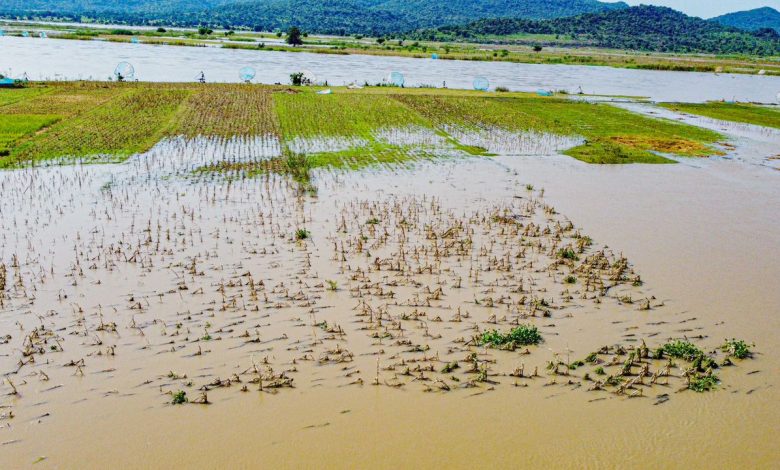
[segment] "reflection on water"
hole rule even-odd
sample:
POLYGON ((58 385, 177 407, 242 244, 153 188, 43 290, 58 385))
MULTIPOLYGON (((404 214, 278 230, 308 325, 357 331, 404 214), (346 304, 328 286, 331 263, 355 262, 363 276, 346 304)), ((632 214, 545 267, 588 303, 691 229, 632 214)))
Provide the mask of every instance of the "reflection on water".
POLYGON ((202 70, 210 82, 239 82, 238 71, 243 66, 253 66, 258 72, 256 81, 264 83, 288 83, 290 73, 309 69, 320 79, 334 85, 369 82, 378 83, 393 70, 402 71, 409 86, 427 85, 471 89, 475 76, 487 76, 493 86, 501 86, 520 91, 535 91, 539 89, 564 90, 574 93, 580 88, 589 94, 644 96, 659 101, 683 101, 732 100, 774 103, 780 88, 780 77, 747 75, 635 70, 588 66, 516 64, 501 62, 455 61, 355 55, 333 55, 268 51, 256 51, 114 43, 100 41, 48 40, 2 37, 0 41, 0 70, 19 76, 26 72, 31 79, 108 79, 119 61, 129 61, 135 66, 137 79, 148 81, 195 81, 202 70))

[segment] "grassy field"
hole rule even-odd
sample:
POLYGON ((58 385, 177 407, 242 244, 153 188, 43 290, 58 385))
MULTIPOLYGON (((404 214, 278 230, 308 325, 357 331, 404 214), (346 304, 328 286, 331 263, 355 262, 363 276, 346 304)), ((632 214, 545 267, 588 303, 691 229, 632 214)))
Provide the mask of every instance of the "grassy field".
POLYGON ((686 113, 708 117, 720 120, 744 123, 780 129, 780 107, 770 107, 757 105, 732 103, 712 102, 701 104, 679 103, 664 103, 660 105, 665 108, 686 113))
POLYGON ((30 137, 12 150, 11 157, 20 160, 32 160, 71 157, 122 159, 149 148, 161 139, 174 123, 173 119, 180 105, 189 92, 185 90, 149 87, 145 87, 118 94, 114 99, 70 119, 63 119, 43 132, 30 137))
POLYGON ((669 121, 647 117, 606 104, 592 104, 559 98, 516 93, 496 93, 450 90, 381 88, 350 90, 337 87, 332 95, 318 95, 318 88, 249 85, 116 83, 63 83, 33 84, 28 88, 0 90, 0 132, 4 156, 0 157, 0 167, 12 167, 49 159, 82 159, 119 160, 146 150, 167 136, 197 137, 272 137, 279 140, 285 153, 304 153, 310 166, 341 165, 355 167, 371 163, 426 158, 444 149, 451 154, 489 155, 486 149, 462 140, 477 134, 484 140, 542 136, 567 136, 585 143, 565 152, 588 163, 670 163, 667 154, 684 157, 711 155, 717 153, 709 145, 721 139, 717 133, 669 121))
POLYGON ((225 137, 261 135, 279 135, 278 121, 273 110, 273 96, 271 88, 229 84, 214 84, 205 86, 188 87, 189 95, 182 105, 178 121, 171 133, 191 137, 200 135, 225 137))
POLYGON ((43 128, 51 125, 59 119, 57 116, 35 115, 20 115, 4 116, 0 121, 0 157, 8 155, 15 142, 25 137, 33 134, 43 128))
POLYGON ((4 107, 11 104, 21 101, 26 100, 46 92, 47 90, 44 88, 25 88, 16 90, 12 93, 0 93, 0 107, 4 107))
POLYGON ((713 132, 664 120, 649 119, 634 113, 608 105, 587 103, 553 98, 544 99, 525 97, 460 98, 431 96, 399 96, 397 98, 436 122, 458 124, 477 129, 486 125, 508 130, 544 132, 559 135, 580 135, 588 141, 583 145, 569 150, 565 153, 588 163, 668 163, 672 161, 651 151, 674 154, 680 156, 705 156, 713 153, 707 144, 717 141, 720 136, 713 132))

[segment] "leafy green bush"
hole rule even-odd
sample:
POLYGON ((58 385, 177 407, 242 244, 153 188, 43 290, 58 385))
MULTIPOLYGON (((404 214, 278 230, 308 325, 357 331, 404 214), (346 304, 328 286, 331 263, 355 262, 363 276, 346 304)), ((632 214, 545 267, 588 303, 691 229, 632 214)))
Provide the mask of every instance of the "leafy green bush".
POLYGON ((309 238, 310 236, 310 232, 306 229, 297 229, 295 233, 296 240, 304 240, 309 238))
POLYGON ((186 392, 181 390, 176 392, 175 392, 172 397, 172 404, 177 405, 186 403, 188 400, 186 396, 186 392))
POLYGON ((691 361, 704 354, 698 347, 687 341, 677 340, 665 344, 662 348, 663 352, 672 357, 685 359, 691 361))
POLYGON ((536 326, 530 325, 521 325, 514 328, 508 333, 502 333, 495 330, 485 331, 478 339, 478 344, 482 345, 501 346, 509 344, 520 345, 534 345, 544 341, 536 326))
POLYGON ((730 340, 726 340, 721 347, 722 351, 736 358, 740 359, 744 359, 752 356, 752 352, 749 346, 745 341, 741 340, 732 339, 730 340))
POLYGON ((707 375, 705 376, 699 376, 691 377, 688 387, 691 390, 701 393, 713 390, 717 385, 719 381, 717 376, 711 375, 707 375))

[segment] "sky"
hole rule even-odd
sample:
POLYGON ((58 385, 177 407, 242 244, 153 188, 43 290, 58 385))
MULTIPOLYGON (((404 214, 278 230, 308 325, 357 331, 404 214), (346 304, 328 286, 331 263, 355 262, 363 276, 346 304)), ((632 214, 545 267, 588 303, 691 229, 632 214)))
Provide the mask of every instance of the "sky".
POLYGON ((622 0, 631 5, 648 4, 671 7, 684 12, 689 15, 709 18, 736 11, 743 11, 768 6, 780 10, 780 0, 622 0))

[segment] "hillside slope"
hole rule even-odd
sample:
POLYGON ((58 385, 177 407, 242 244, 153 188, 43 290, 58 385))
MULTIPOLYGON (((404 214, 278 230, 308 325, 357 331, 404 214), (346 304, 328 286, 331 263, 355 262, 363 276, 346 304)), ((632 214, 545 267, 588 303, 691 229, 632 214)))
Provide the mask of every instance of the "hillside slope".
POLYGON ((717 17, 709 20, 720 24, 750 31, 753 31, 767 28, 772 29, 780 33, 780 12, 770 7, 766 7, 757 9, 732 13, 717 17))
POLYGON ((663 52, 694 52, 728 54, 780 55, 780 36, 762 31, 751 33, 689 16, 667 7, 643 6, 573 17, 538 21, 522 19, 488 19, 461 26, 451 26, 417 32, 414 36, 422 39, 461 40, 484 40, 500 42, 511 42, 514 36, 525 34, 549 36, 543 42, 550 44, 563 43, 570 45, 590 45, 608 48, 663 52))
POLYGON ((462 24, 480 19, 506 17, 537 19, 547 19, 608 10, 627 8, 625 3, 603 3, 595 0, 276 0, 76 0, 1 0, 0 15, 15 17, 57 18, 106 22, 142 24, 162 24, 186 26, 203 25, 226 27, 248 27, 260 30, 282 29, 294 25, 311 32, 338 33, 387 34, 451 24, 462 24))

